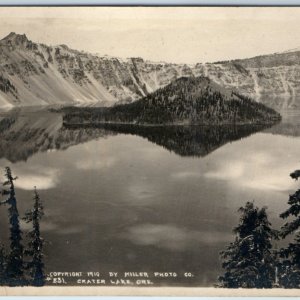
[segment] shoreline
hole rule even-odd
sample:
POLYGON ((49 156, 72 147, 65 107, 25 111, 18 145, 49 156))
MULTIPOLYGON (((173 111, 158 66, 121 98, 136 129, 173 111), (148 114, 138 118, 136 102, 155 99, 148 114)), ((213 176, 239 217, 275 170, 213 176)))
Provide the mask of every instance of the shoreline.
POLYGON ((282 117, 272 122, 261 122, 257 123, 249 122, 233 122, 211 123, 201 123, 197 124, 179 123, 154 124, 137 123, 119 122, 105 122, 89 123, 91 122, 75 123, 63 122, 63 126, 68 127, 93 127, 109 125, 114 126, 127 126, 150 127, 194 127, 217 126, 259 126, 274 125, 278 124, 282 121, 282 117))

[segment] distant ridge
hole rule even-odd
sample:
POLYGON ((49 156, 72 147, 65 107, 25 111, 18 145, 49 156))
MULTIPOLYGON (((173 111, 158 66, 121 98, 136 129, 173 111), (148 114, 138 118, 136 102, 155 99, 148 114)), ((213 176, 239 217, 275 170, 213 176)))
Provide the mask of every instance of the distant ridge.
POLYGON ((19 106, 55 105, 64 106, 74 105, 81 106, 111 106, 117 103, 131 103, 167 85, 180 77, 203 76, 207 77, 226 89, 234 90, 240 94, 279 110, 289 108, 300 107, 300 52, 297 48, 280 53, 258 56, 252 58, 193 65, 161 62, 151 62, 139 57, 124 59, 113 57, 108 55, 102 56, 72 49, 67 45, 50 46, 33 42, 24 34, 18 34, 12 31, 0 41, 0 108, 19 106))
POLYGON ((107 56, 98 56, 82 51, 74 50, 63 44, 56 46, 49 46, 33 42, 24 34, 19 34, 12 32, 0 41, 0 108, 18 106, 57 105, 111 106, 118 102, 127 103, 138 99, 182 76, 188 76, 192 75, 191 69, 185 65, 145 62, 142 58, 136 57, 123 59, 107 56))
MULTIPOLYGON (((287 50, 281 53, 287 53, 298 52, 300 51, 300 47, 296 48, 295 48, 287 50)), ((280 53, 276 53, 276 54, 280 54, 280 53)))

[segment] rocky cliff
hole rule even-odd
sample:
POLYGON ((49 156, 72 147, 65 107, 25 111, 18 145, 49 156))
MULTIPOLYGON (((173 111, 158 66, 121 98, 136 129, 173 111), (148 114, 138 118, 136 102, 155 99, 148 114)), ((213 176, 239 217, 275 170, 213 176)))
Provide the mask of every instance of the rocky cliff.
POLYGON ((193 75, 191 69, 185 65, 146 62, 140 58, 131 58, 124 60, 106 56, 102 57, 88 53, 70 49, 65 45, 49 46, 32 42, 24 35, 11 33, 0 41, 0 107, 9 106, 27 106, 53 104, 75 104, 108 106, 118 102, 131 102, 169 83, 177 77, 193 75))
POLYGON ((199 76, 206 76, 226 88, 233 89, 244 95, 277 109, 288 108, 300 106, 300 86, 300 49, 295 49, 287 52, 255 57, 248 59, 191 65, 160 62, 156 63, 137 58, 120 59, 113 57, 96 55, 71 49, 67 45, 49 46, 30 41, 27 36, 11 33, 0 41, 0 107, 58 104, 65 105, 75 104, 84 105, 111 106, 117 102, 122 103, 132 102, 167 85, 174 80, 180 77, 199 76))
POLYGON ((278 53, 241 60, 237 60, 203 64, 197 64, 195 73, 207 76, 216 82, 224 86, 236 89, 240 93, 279 110, 289 108, 300 107, 300 89, 299 85, 300 81, 300 50, 295 50, 282 53, 278 53))

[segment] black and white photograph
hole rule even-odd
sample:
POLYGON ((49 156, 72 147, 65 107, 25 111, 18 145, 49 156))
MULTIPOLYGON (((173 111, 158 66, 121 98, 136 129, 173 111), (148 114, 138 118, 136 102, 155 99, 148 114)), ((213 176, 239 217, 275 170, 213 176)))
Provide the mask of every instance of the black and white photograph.
POLYGON ((275 291, 299 291, 300 285, 300 106, 300 7, 51 7, 0 7, 0 285, 5 291, 32 288, 38 293, 46 289, 96 289, 117 289, 116 296, 131 288, 133 296, 146 288, 209 289, 213 294, 228 290, 275 291))

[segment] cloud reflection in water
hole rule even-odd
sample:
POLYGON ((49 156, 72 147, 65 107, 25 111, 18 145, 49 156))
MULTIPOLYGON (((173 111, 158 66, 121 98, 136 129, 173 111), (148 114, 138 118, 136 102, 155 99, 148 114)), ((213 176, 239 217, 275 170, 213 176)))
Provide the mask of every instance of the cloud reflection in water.
POLYGON ((231 238, 231 234, 225 234, 222 232, 206 232, 196 231, 185 228, 181 228, 175 225, 167 224, 143 224, 138 226, 129 228, 127 232, 123 234, 123 238, 129 239, 132 243, 139 245, 148 246, 152 245, 153 246, 165 248, 170 250, 181 251, 195 247, 199 247, 199 244, 204 244, 209 245, 218 243, 226 241, 231 238))

